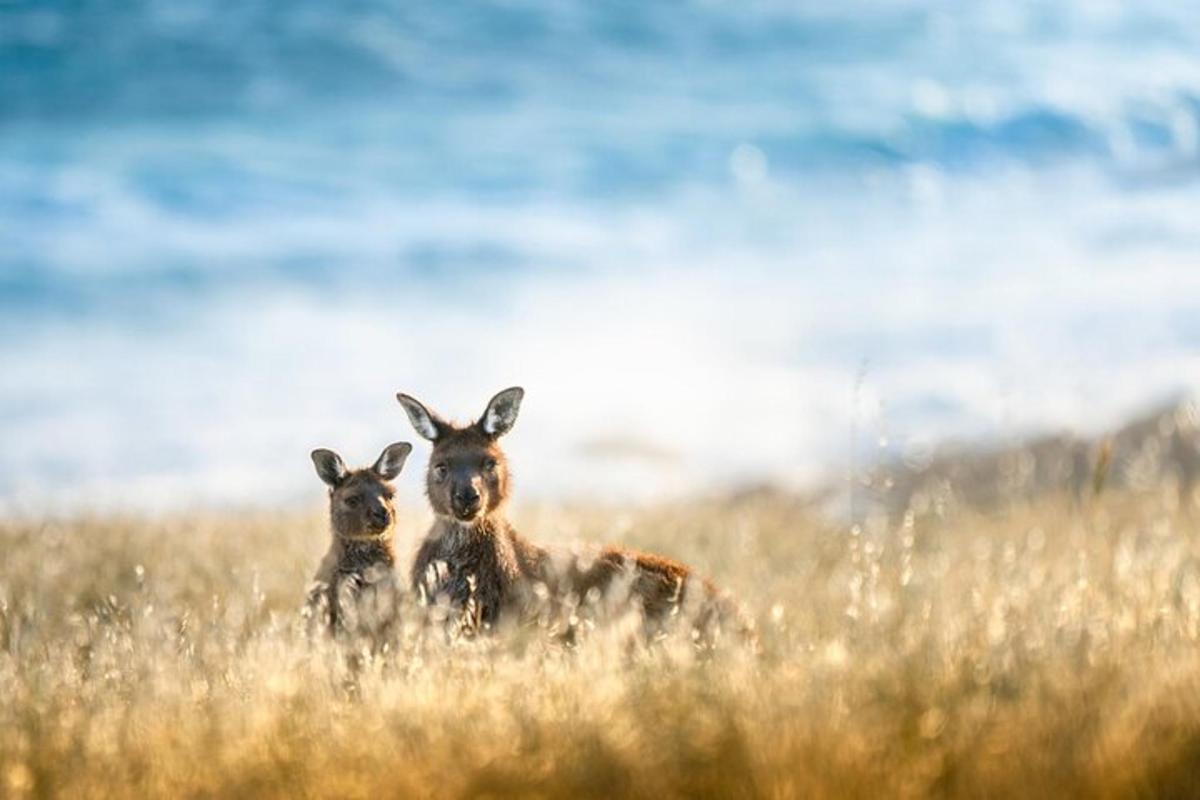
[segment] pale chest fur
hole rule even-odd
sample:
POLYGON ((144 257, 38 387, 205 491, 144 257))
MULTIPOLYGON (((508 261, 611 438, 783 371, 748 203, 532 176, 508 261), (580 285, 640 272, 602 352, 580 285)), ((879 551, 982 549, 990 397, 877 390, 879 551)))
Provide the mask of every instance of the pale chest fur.
POLYGON ((438 521, 431 530, 414 563, 413 583, 432 602, 447 602, 456 609, 470 609, 479 621, 493 623, 505 608, 521 605, 529 591, 529 559, 520 541, 506 525, 494 524, 466 526, 450 521, 438 521))
POLYGON ((323 618, 333 627, 358 628, 356 609, 364 600, 362 593, 368 590, 372 593, 371 601, 379 601, 384 594, 390 598, 395 594, 394 575, 395 556, 390 540, 351 540, 335 539, 319 566, 309 593, 308 605, 315 616, 323 618))

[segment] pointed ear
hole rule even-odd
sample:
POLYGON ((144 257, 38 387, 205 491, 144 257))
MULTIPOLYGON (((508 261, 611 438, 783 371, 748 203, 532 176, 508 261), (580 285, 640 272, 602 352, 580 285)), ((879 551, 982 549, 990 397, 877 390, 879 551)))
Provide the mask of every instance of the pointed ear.
POLYGON ((412 445, 406 442, 392 443, 384 449, 372 469, 380 478, 390 481, 399 475, 412 449, 412 445))
POLYGON ((346 478, 348 471, 341 457, 333 451, 326 449, 315 449, 311 454, 318 476, 328 485, 332 488, 337 488, 346 478))
POLYGON ((408 395, 399 392, 396 397, 406 412, 415 430, 424 438, 430 441, 436 441, 442 433, 445 424, 431 413, 420 402, 408 395))
POLYGON ((525 391, 520 387, 512 387, 498 393, 492 398, 478 424, 481 430, 486 434, 492 437, 498 437, 509 432, 515 423, 525 391))

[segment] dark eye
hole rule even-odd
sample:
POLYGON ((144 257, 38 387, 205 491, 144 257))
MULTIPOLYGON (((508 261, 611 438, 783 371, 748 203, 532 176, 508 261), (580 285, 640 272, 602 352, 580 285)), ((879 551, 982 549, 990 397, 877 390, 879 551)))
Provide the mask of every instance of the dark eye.
POLYGON ((489 458, 484 461, 484 469, 490 472, 494 471, 497 467, 497 460, 489 458))
POLYGON ((433 469, 433 473, 436 479, 441 480, 445 478, 448 472, 447 468, 445 464, 436 464, 433 469))
POLYGON ((351 496, 345 499, 345 503, 348 507, 353 508, 358 507, 361 503, 361 497, 357 496, 351 496))

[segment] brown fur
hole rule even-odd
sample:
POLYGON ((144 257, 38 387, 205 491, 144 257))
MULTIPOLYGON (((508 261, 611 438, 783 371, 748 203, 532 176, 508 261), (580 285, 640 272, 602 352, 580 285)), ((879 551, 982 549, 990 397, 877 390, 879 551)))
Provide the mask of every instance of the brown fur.
POLYGON ((398 396, 418 430, 435 433, 426 479, 427 494, 437 519, 417 551, 410 576, 415 590, 431 602, 448 603, 470 627, 493 627, 505 619, 524 619, 535 613, 543 599, 586 601, 638 607, 653 628, 673 617, 689 598, 688 592, 699 588, 693 625, 709 629, 721 621, 735 619, 739 628, 749 631, 749 626, 711 582, 694 576, 690 567, 667 558, 612 545, 591 553, 569 553, 563 558, 521 536, 508 521, 504 509, 511 488, 507 461, 497 439, 513 425, 521 395, 519 389, 510 389, 494 397, 482 419, 464 427, 443 421, 406 394, 398 396), (509 393, 516 393, 507 423, 496 433, 488 433, 484 420, 491 419, 494 406, 509 393), (473 493, 479 494, 478 508, 473 514, 454 498, 473 493))

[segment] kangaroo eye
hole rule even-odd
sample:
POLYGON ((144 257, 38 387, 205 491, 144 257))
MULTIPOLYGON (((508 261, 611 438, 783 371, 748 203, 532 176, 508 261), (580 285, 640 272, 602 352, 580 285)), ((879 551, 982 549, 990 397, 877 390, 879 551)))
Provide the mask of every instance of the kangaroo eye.
POLYGON ((445 478, 448 472, 447 468, 445 464, 438 464, 434 466, 433 471, 434 476, 439 480, 441 480, 445 478))
POLYGON ((361 503, 361 497, 357 496, 351 496, 345 499, 346 505, 351 508, 357 508, 361 503))
POLYGON ((497 467, 497 460, 489 458, 484 461, 484 469, 490 472, 494 471, 497 467))

